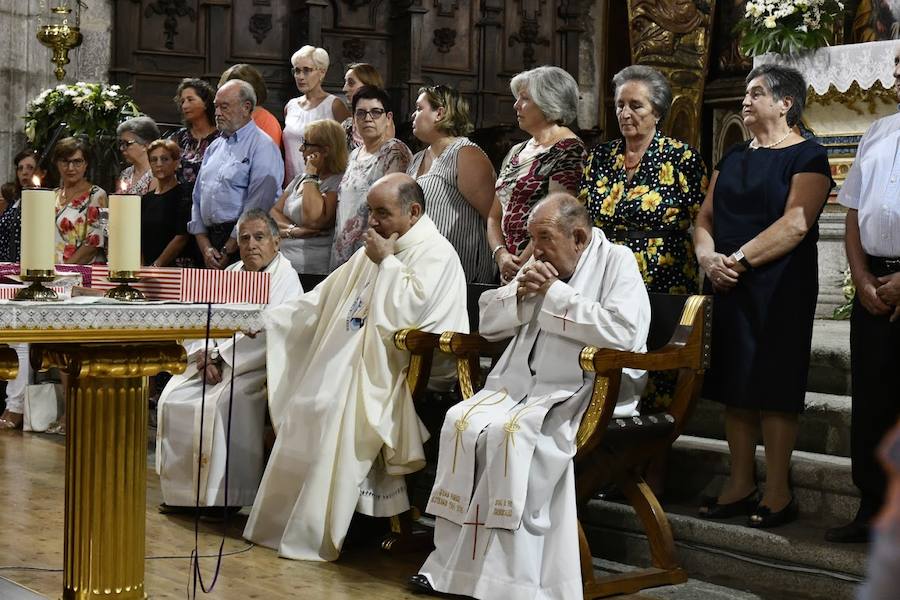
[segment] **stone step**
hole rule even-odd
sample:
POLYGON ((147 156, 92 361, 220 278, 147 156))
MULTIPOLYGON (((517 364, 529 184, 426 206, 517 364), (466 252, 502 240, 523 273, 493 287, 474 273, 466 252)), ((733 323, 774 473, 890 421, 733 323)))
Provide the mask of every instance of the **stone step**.
MULTIPOLYGON (((763 600, 760 596, 743 590, 730 587, 726 587, 691 578, 683 584, 649 588, 634 595, 616 596, 616 600, 763 600)), ((594 570, 597 577, 612 574, 619 574, 637 569, 637 567, 595 557, 593 559, 594 570)))
MULTIPOLYGON (((859 492, 852 482, 850 458, 800 451, 793 454, 791 473, 791 481, 802 515, 833 523, 847 522, 854 517, 858 506, 859 492)), ((729 471, 729 453, 726 441, 683 435, 674 444, 669 460, 665 497, 676 503, 692 503, 696 510, 702 495, 716 495, 729 471)), ((757 480, 764 481, 766 472, 763 447, 758 445, 756 460, 757 480)))
POLYGON ((815 319, 814 325, 807 390, 836 395, 850 395, 850 356, 849 337, 850 325, 848 320, 841 321, 822 319, 815 319))
MULTIPOLYGON (((806 410, 800 417, 800 424, 796 448, 803 451, 847 457, 850 455, 850 420, 851 398, 847 396, 841 396, 809 391, 806 395, 806 410)), ((697 403, 686 428, 686 433, 695 436, 716 439, 725 439, 724 420, 724 404, 701 398, 697 403)))
MULTIPOLYGON (((696 507, 692 505, 666 505, 665 508, 675 537, 678 560, 690 577, 767 598, 806 600, 828 598, 838 600, 851 600, 864 576, 868 544, 829 544, 823 540, 824 529, 832 524, 813 517, 802 517, 793 523, 771 530, 756 530, 743 526, 740 518, 726 521, 707 521, 694 517, 696 507)), ((649 548, 639 521, 629 505, 592 499, 583 515, 583 523, 594 555, 604 559, 643 567, 650 566, 649 548)), ((641 593, 653 597, 654 590, 646 590, 641 593)))

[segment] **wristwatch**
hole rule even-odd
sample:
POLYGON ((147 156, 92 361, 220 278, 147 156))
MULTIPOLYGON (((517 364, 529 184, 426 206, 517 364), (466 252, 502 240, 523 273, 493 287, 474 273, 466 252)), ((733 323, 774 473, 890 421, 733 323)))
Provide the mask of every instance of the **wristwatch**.
POLYGON ((743 252, 740 248, 734 252, 732 256, 735 260, 745 267, 748 271, 753 269, 753 267, 749 261, 748 261, 743 252))
POLYGON ((209 353, 209 360, 212 362, 219 362, 221 358, 220 352, 219 352, 218 348, 212 348, 209 353))

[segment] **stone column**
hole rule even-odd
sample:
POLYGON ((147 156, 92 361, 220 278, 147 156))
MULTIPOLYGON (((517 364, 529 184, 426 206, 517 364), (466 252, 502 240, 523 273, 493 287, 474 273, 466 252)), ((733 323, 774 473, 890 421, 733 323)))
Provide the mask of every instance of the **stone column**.
MULTIPOLYGON (((13 180, 12 158, 25 144, 23 115, 28 102, 43 90, 59 83, 53 74, 55 67, 50 61, 51 51, 39 43, 35 36, 40 0, 18 0, 0 3, 0 68, 4 75, 4 85, 0 87, 0 182, 13 180)), ((69 53, 70 62, 66 67, 65 83, 107 81, 111 54, 111 26, 114 0, 93 0, 81 14, 82 45, 69 53)))
POLYGON ((819 220, 818 262, 819 282, 819 291, 815 317, 822 318, 831 318, 835 308, 845 302, 841 287, 844 271, 848 264, 845 251, 844 241, 846 209, 838 205, 827 205, 819 220))

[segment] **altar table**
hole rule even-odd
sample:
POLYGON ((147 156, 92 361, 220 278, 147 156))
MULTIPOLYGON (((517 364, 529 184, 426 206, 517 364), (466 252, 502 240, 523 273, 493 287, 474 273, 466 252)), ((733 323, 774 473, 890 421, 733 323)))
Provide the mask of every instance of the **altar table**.
MULTIPOLYGON (((56 366, 69 375, 66 393, 66 459, 63 600, 145 599, 144 578, 148 407, 148 377, 163 371, 182 374, 186 367, 186 353, 179 340, 205 338, 208 313, 206 304, 151 303, 131 304, 96 298, 78 298, 61 303, 0 301, 0 344, 30 342, 32 366, 44 369, 56 366)), ((209 337, 230 337, 234 332, 261 330, 262 305, 212 305, 209 337)), ((14 350, 0 346, 0 379, 14 379, 18 365, 14 350)))

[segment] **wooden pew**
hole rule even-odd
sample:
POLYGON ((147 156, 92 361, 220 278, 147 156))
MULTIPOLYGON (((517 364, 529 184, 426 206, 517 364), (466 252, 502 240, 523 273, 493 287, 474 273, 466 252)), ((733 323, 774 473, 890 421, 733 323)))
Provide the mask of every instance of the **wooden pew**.
MULTIPOLYGON (((640 473, 650 457, 665 450, 682 432, 701 390, 704 371, 709 363, 712 301, 710 297, 650 294, 652 314, 647 354, 585 347, 578 358, 584 371, 596 373, 591 398, 577 434, 577 452, 575 457, 577 501, 580 514, 589 500, 602 486, 613 483, 621 489, 639 517, 647 535, 653 564, 651 568, 595 579, 589 545, 579 520, 579 537, 585 600, 633 592, 650 587, 681 583, 687 580, 687 575, 677 562, 671 529, 663 509, 640 473), (669 411, 625 419, 612 419, 619 387, 622 368, 636 368, 651 371, 679 370, 677 386, 669 411)), ((482 357, 498 358, 509 341, 490 342, 475 334, 445 334, 440 337, 440 349, 456 356, 461 394, 467 399, 483 386, 482 357)))

